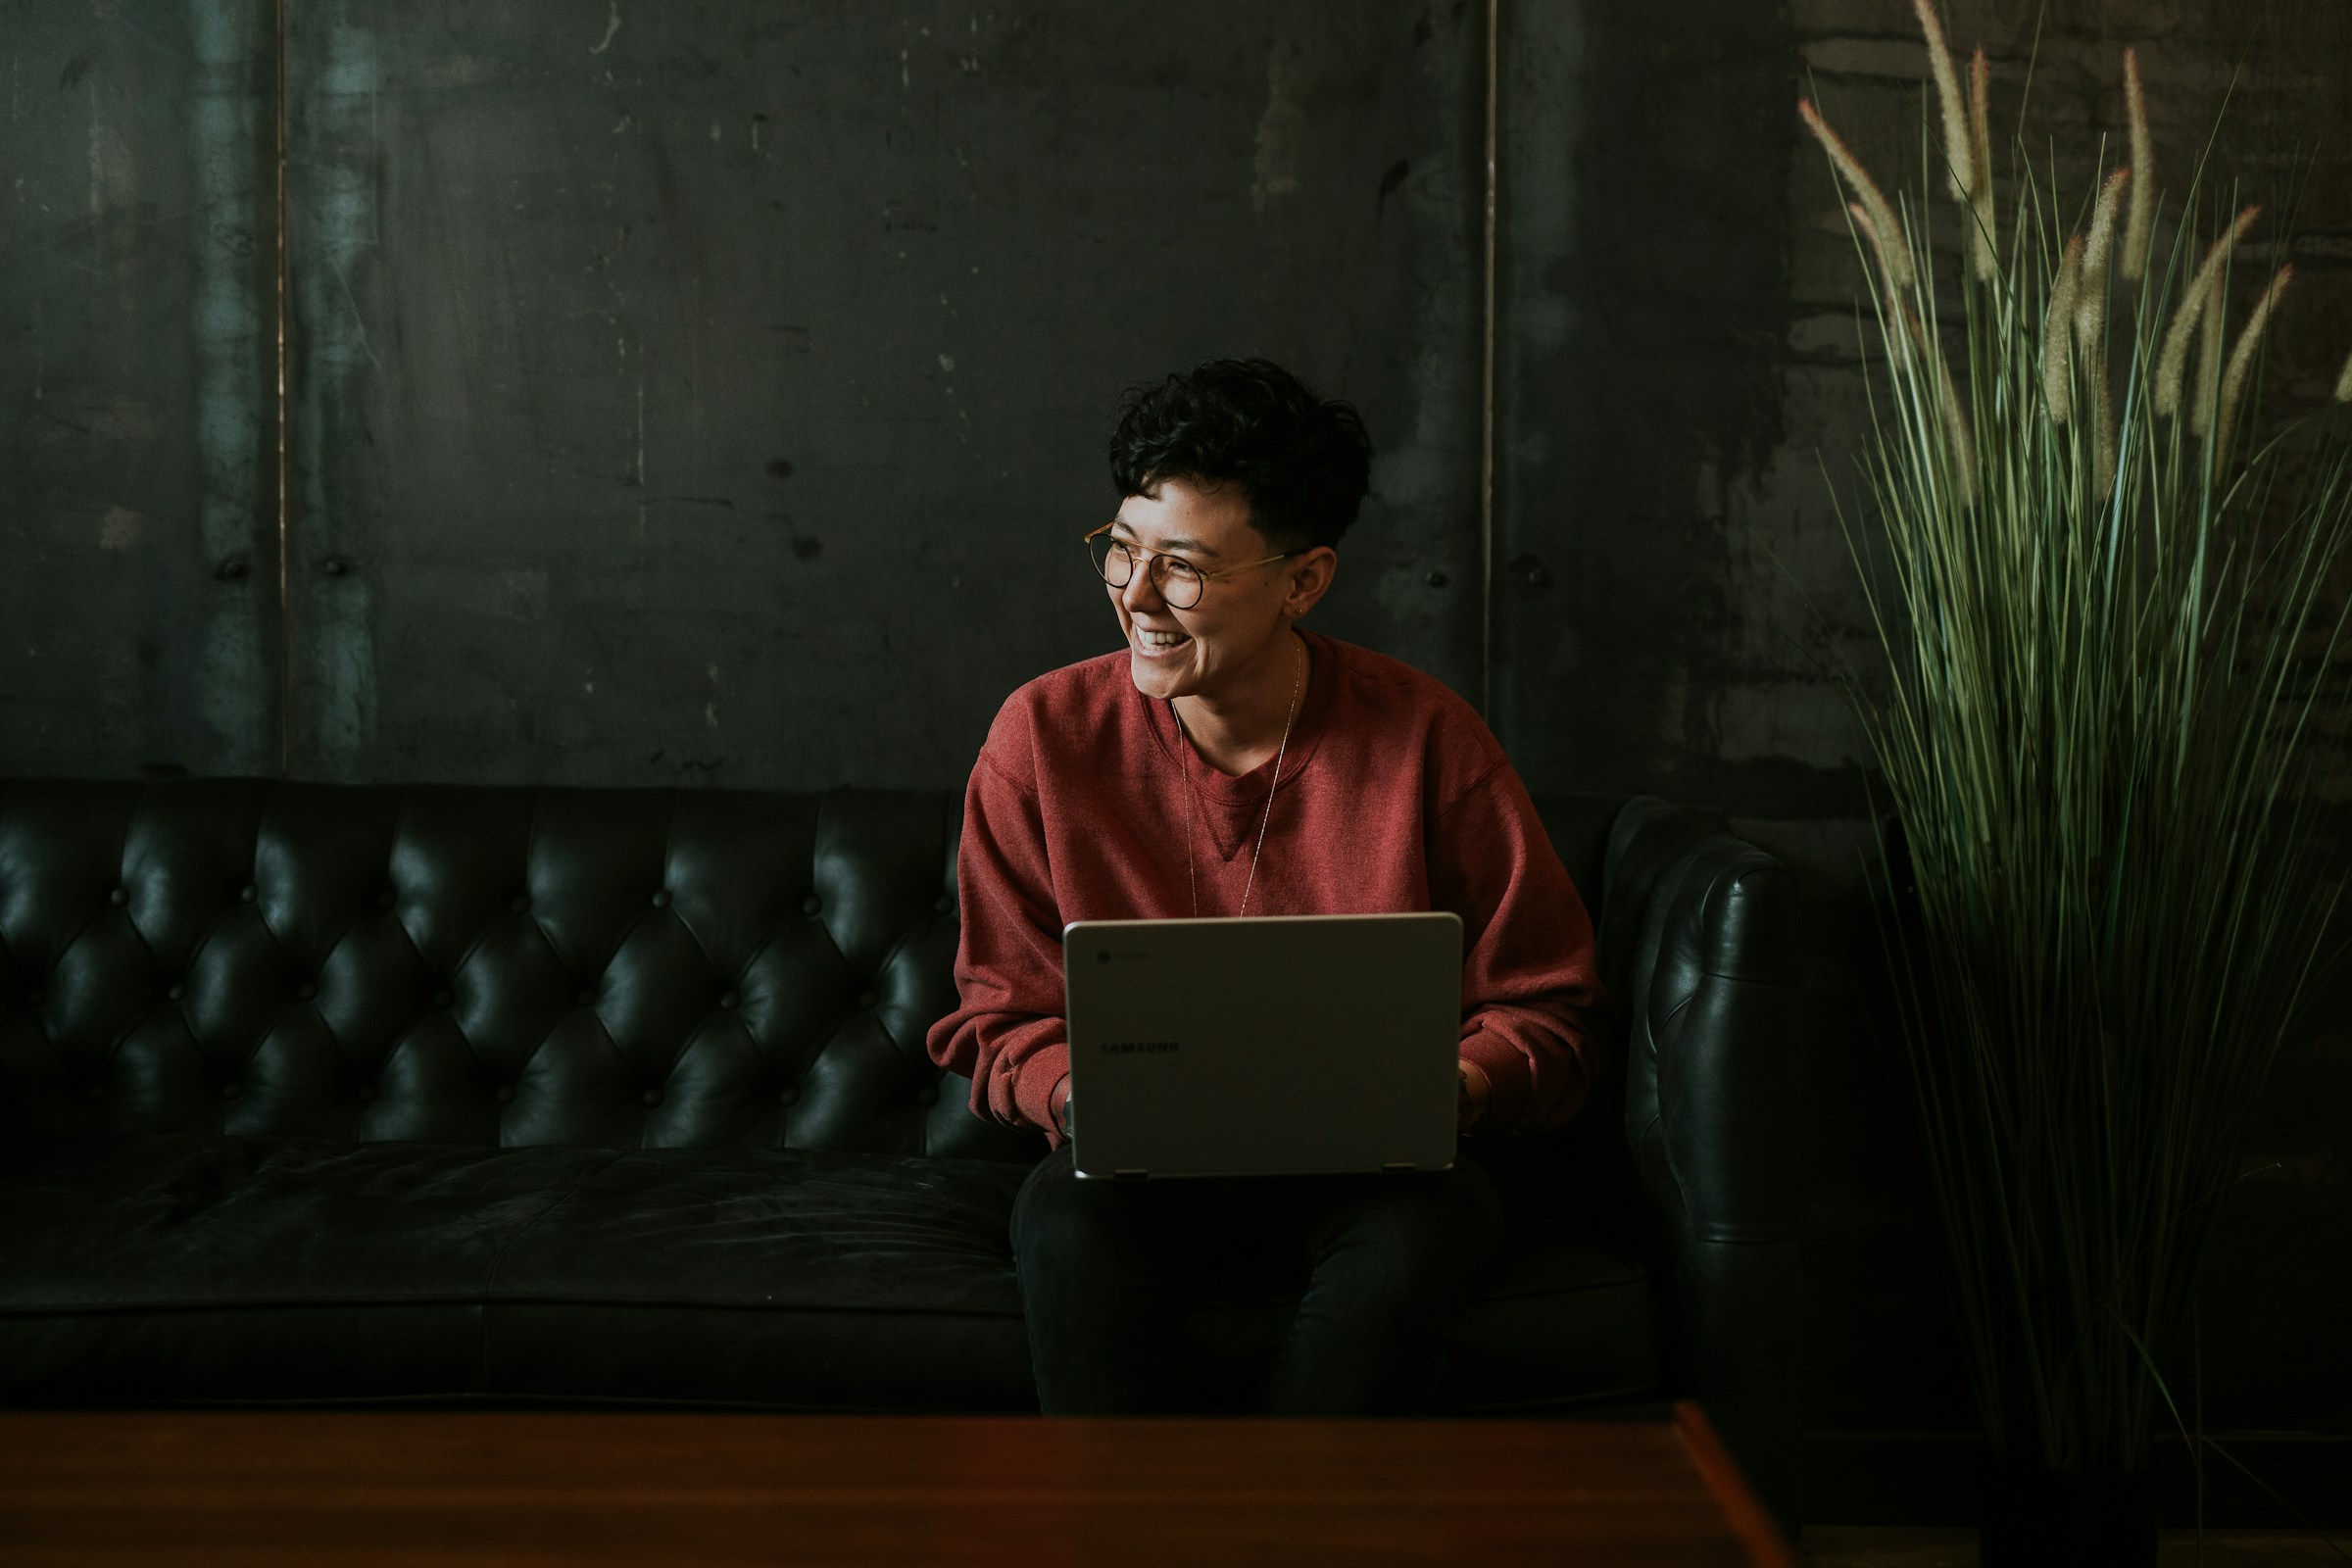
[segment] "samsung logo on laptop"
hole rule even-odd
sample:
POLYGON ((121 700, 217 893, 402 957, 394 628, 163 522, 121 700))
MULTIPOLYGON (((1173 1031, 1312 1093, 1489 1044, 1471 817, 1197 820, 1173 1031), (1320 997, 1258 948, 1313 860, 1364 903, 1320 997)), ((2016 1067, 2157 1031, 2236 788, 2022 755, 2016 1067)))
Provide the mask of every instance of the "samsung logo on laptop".
POLYGON ((1101 1043, 1099 1050, 1102 1054, 1171 1054, 1180 1050, 1180 1043, 1173 1040, 1145 1040, 1141 1041, 1113 1041, 1101 1043))

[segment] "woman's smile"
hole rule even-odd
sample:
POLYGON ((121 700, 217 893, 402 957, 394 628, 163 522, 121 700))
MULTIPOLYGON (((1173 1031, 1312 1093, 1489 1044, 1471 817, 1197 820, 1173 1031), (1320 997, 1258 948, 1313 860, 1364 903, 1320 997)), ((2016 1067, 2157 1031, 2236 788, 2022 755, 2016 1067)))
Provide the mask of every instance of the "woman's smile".
POLYGON ((1179 630, 1162 630, 1136 624, 1133 628, 1133 647, 1146 657, 1159 657, 1172 653, 1190 643, 1193 638, 1179 630))

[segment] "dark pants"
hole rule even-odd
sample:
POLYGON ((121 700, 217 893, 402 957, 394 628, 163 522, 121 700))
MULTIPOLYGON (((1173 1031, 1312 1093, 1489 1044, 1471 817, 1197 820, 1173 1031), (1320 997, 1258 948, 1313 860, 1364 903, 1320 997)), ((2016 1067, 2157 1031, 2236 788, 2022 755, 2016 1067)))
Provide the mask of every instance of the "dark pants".
POLYGON ((1459 1317, 1465 1294, 1500 1249, 1501 1203, 1489 1175, 1465 1153, 1447 1173, 1167 1180, 1128 1184, 1077 1179, 1067 1146, 1036 1166, 1019 1193, 1011 1227, 1040 1403, 1047 1414, 1178 1413, 1199 1407, 1187 1351, 1186 1318, 1194 1303, 1304 1285, 1295 1315, 1261 1387, 1259 1403, 1269 1414, 1329 1415, 1427 1410, 1439 1396, 1445 1337, 1459 1317))

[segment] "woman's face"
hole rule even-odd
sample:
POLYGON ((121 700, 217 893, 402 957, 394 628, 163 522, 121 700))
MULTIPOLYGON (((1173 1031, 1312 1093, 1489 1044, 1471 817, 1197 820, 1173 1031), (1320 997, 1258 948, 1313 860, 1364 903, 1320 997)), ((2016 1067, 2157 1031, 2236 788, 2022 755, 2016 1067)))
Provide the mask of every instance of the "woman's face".
POLYGON ((1211 700, 1238 690, 1267 658, 1288 660, 1286 627, 1304 608, 1298 604, 1294 580, 1299 557, 1277 560, 1205 582, 1197 605, 1184 609, 1171 608, 1161 591, 1162 568, 1152 570, 1152 554, 1166 554, 1210 573, 1262 561, 1277 551, 1249 519, 1247 497, 1236 483, 1205 489, 1186 479, 1170 478, 1158 483, 1155 494, 1126 497, 1110 533, 1145 554, 1126 586, 1106 589, 1128 640, 1133 683, 1148 698, 1197 697, 1211 700))

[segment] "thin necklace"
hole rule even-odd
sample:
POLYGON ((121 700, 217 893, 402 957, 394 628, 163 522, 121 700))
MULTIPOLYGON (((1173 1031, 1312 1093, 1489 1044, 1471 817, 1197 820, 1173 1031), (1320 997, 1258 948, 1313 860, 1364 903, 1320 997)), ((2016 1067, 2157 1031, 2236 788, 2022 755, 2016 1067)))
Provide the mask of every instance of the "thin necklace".
MULTIPOLYGON (((1278 750, 1260 827, 1243 896, 1236 918, 1245 918, 1262 851, 1289 736, 1298 713, 1306 661, 1304 646, 1301 642, 1295 671, 1294 689, 1278 750)), ((1202 808, 1189 771, 1190 743, 1189 734, 1171 697, 1169 707, 1180 735, 1180 758, 1190 805, 1187 817, 1188 879, 1191 887, 1193 916, 1199 917, 1197 870, 1194 821, 1202 808)))

